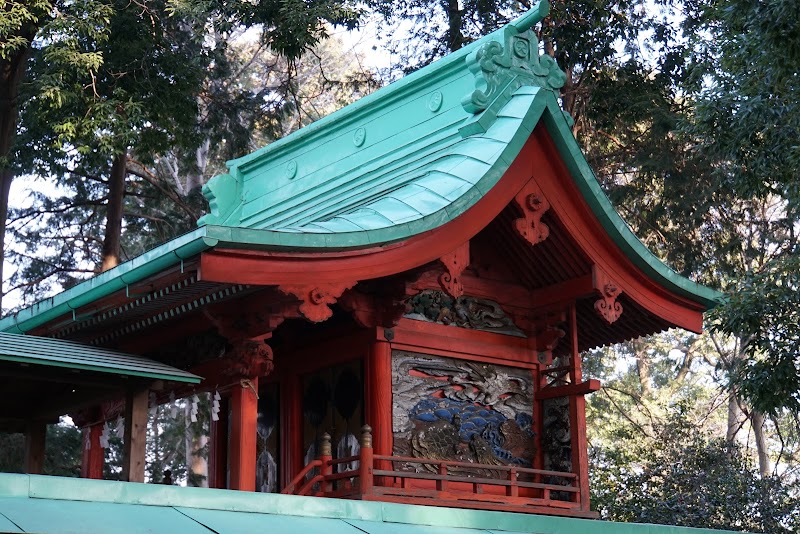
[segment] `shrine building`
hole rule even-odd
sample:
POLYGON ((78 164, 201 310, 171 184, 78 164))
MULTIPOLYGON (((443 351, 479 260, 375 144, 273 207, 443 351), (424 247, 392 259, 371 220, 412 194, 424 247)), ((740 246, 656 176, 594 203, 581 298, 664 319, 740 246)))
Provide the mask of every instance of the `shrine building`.
POLYGON ((211 208, 191 232, 0 321, 0 384, 6 394, 0 409, 0 430, 26 432, 28 474, 42 473, 45 425, 68 413, 84 432, 83 478, 103 477, 102 429, 107 422, 124 417, 123 483, 0 474, 0 527, 47 516, 36 512, 78 501, 179 510, 220 533, 203 513, 262 514, 378 521, 384 533, 390 524, 431 526, 488 529, 493 517, 509 530, 547 532, 628 532, 604 527, 602 521, 580 521, 583 530, 570 530, 564 517, 591 519, 584 397, 601 386, 582 377, 580 352, 675 328, 701 332, 704 312, 718 304, 721 294, 678 275, 655 257, 635 236, 604 195, 571 132, 571 118, 559 108, 559 90, 567 78, 550 56, 542 55, 533 27, 548 13, 546 0, 509 25, 321 120, 228 165, 228 173, 212 179, 202 190, 211 208), (149 406, 204 392, 219 398, 209 446, 208 489, 129 484, 145 481, 145 439, 149 406), (288 494, 258 496, 220 490, 288 494))

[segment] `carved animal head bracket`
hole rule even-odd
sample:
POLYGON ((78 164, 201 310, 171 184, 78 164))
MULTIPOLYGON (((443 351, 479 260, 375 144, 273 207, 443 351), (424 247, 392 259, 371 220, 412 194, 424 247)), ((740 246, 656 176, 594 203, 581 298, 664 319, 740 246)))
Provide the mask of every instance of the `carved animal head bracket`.
POLYGON ((244 379, 268 375, 273 369, 273 352, 270 346, 266 344, 263 340, 251 339, 242 339, 233 343, 231 348, 226 355, 226 358, 230 359, 231 364, 226 373, 235 378, 244 379))
POLYGON ((285 294, 294 296, 300 300, 299 310, 304 317, 312 322, 321 322, 330 318, 334 314, 329 306, 336 303, 338 298, 347 290, 355 286, 356 281, 333 284, 307 285, 297 286, 280 286, 279 289, 285 294))
POLYGON ((593 280, 595 291, 599 294, 601 298, 594 302, 594 309, 610 324, 614 323, 621 316, 623 309, 621 303, 617 300, 622 291, 618 284, 611 279, 605 272, 595 266, 593 273, 593 280))
POLYGON ((515 228, 520 235, 532 245, 535 245, 545 240, 549 235, 549 227, 541 221, 543 215, 551 206, 539 187, 532 179, 515 197, 515 201, 522 211, 524 217, 514 220, 515 228))
POLYGON ((550 55, 539 55, 539 41, 531 28, 548 14, 549 8, 546 2, 541 2, 527 14, 506 26, 501 36, 484 44, 467 56, 466 61, 469 69, 475 76, 475 89, 462 99, 462 105, 467 112, 477 114, 475 118, 460 129, 462 137, 485 132, 495 120, 500 109, 507 103, 518 88, 525 86, 535 86, 546 90, 557 91, 565 84, 567 77, 550 55))
POLYGON ((469 252, 469 242, 463 244, 458 248, 450 253, 445 255, 440 258, 440 262, 444 265, 446 271, 439 276, 439 283, 444 291, 454 298, 458 298, 463 295, 464 289, 461 280, 461 276, 470 261, 469 252))

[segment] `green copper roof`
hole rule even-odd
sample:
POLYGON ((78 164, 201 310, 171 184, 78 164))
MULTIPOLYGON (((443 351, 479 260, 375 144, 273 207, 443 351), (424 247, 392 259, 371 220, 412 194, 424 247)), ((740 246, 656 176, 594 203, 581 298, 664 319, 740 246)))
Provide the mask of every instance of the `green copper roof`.
POLYGON ((566 79, 550 56, 539 56, 537 36, 529 29, 548 13, 549 5, 544 1, 508 26, 325 118, 243 158, 229 162, 229 173, 214 178, 203 188, 212 212, 199 220, 200 228, 55 296, 0 321, 0 331, 25 332, 214 247, 306 251, 327 251, 364 248, 396 242, 439 227, 464 213, 501 179, 539 122, 544 124, 590 207, 612 239, 645 274, 669 290, 710 308, 718 303, 723 295, 678 275, 651 253, 636 237, 605 197, 570 130, 570 119, 558 106, 556 91, 566 79))
POLYGON ((173 534, 249 534, 255 532, 326 532, 332 534, 501 534, 520 533, 555 534, 721 534, 727 531, 656 525, 609 522, 523 514, 406 505, 398 504, 244 492, 30 475, 0 474, 0 532, 77 533, 110 533, 169 532, 173 534))
POLYGON ((496 183, 514 159, 535 126, 549 93, 552 97, 567 78, 549 56, 540 56, 538 40, 530 28, 547 14, 549 5, 544 1, 514 23, 308 127, 243 158, 229 162, 229 174, 213 178, 203 189, 213 212, 200 219, 199 223, 303 233, 351 234, 350 246, 397 240, 440 225, 458 216, 496 183), (370 234, 381 229, 379 238, 370 234))
POLYGON ((6 333, 0 333, 0 360, 31 365, 57 367, 125 376, 131 376, 191 383, 199 383, 202 379, 195 375, 150 359, 116 351, 92 347, 73 342, 55 339, 6 333))

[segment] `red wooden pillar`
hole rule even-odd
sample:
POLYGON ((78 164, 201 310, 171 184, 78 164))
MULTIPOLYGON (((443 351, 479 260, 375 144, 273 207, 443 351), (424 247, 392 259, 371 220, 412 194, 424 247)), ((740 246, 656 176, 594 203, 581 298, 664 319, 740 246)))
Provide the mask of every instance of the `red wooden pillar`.
POLYGON ((229 488, 245 491, 255 491, 256 473, 257 419, 257 403, 258 377, 252 377, 242 385, 234 385, 231 397, 231 412, 229 450, 229 459, 230 471, 229 488))
POLYGON ((282 484, 285 488, 303 467, 304 456, 303 443, 302 401, 303 393, 300 376, 292 372, 287 374, 280 391, 281 397, 281 453, 282 461, 281 466, 282 484))
POLYGON ((229 400, 226 396, 220 400, 220 410, 218 414, 218 420, 211 422, 210 432, 209 471, 209 487, 213 488, 224 489, 228 486, 227 482, 228 436, 228 427, 229 423, 228 418, 229 412, 228 408, 229 400))
MULTIPOLYGON (((392 416, 392 386, 391 347, 389 341, 377 340, 372 345, 367 363, 368 405, 366 412, 367 423, 372 427, 372 440, 374 453, 380 455, 391 455, 393 447, 392 416)), ((383 335, 383 329, 379 329, 379 334, 383 335)))
MULTIPOLYGON (((535 369, 531 370, 532 382, 534 385, 534 392, 532 405, 532 415, 536 430, 533 438, 535 454, 532 467, 535 469, 544 470, 544 457, 542 443, 543 413, 542 402, 537 399, 535 395, 543 388, 544 384, 541 375, 542 364, 539 364, 535 369)), ((534 475, 537 477, 534 482, 540 482, 539 475, 534 475)))
MULTIPOLYGON (((373 454, 382 455, 393 455, 392 402, 392 385, 391 346, 389 342, 381 338, 385 338, 385 331, 382 327, 378 331, 379 339, 373 342, 367 361, 366 371, 368 388, 368 408, 366 412, 367 422, 371 428, 369 459, 371 460, 373 454)), ((387 461, 380 461, 375 467, 382 470, 391 470, 391 464, 387 461)), ((374 481, 378 486, 387 485, 388 481, 383 477, 379 477, 374 481)), ((364 461, 362 448, 362 469, 364 461)), ((366 481, 362 477, 362 484, 366 481)))
POLYGON ((104 451, 100 444, 100 437, 102 433, 104 422, 99 422, 82 428, 83 446, 81 468, 81 478, 103 479, 104 451))
MULTIPOLYGON (((590 506, 589 499, 588 458, 588 446, 586 432, 586 420, 585 397, 581 394, 570 395, 569 407, 570 411, 570 424, 572 448, 572 458, 573 470, 578 476, 579 499, 581 510, 588 511, 590 506)), ((571 353, 571 366, 570 373, 571 383, 575 385, 582 383, 581 361, 578 346, 577 317, 576 307, 573 303, 570 309, 571 353)))
POLYGON ((42 421, 32 421, 28 423, 25 434, 25 472, 29 474, 43 474, 44 470, 45 445, 46 431, 46 423, 42 421))

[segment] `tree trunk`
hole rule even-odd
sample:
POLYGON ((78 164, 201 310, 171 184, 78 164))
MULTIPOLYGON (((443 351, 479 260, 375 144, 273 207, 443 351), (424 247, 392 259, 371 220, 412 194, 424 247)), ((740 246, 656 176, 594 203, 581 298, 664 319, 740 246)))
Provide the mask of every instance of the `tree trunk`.
MULTIPOLYGON (((25 66, 31 51, 30 45, 17 50, 7 59, 0 58, 0 313, 2 308, 4 272, 2 260, 5 256, 5 236, 10 188, 14 175, 12 167, 12 152, 16 134, 18 118, 18 104, 19 88, 25 72, 25 66)), ((38 28, 30 26, 22 29, 18 34, 30 43, 35 35, 38 28)))
POLYGON ((208 463, 206 455, 201 452, 208 445, 208 435, 202 434, 192 439, 192 452, 191 463, 188 467, 194 476, 192 478, 199 487, 208 487, 208 463))
POLYGON ((162 460, 160 437, 159 431, 160 415, 160 409, 157 408, 155 414, 150 420, 152 436, 152 457, 150 473, 150 483, 157 483, 163 481, 164 466, 162 460))
POLYGON ((448 27, 447 42, 450 53, 462 48, 464 42, 464 38, 461 31, 462 21, 462 14, 459 8, 459 4, 458 0, 447 0, 445 7, 447 14, 449 26, 448 27))
POLYGON ((728 399, 727 428, 726 439, 731 444, 734 442, 740 428, 741 409, 740 409, 736 391, 734 387, 730 392, 728 399))
POLYGON ((196 151, 196 164, 197 170, 188 174, 182 194, 186 196, 194 189, 200 187, 204 184, 204 176, 208 163, 208 159, 210 148, 210 139, 207 138, 196 151))
POLYGON ((767 447, 766 437, 764 433, 764 429, 765 419, 763 414, 754 409, 751 412, 751 420, 756 446, 758 458, 760 475, 764 477, 768 476, 770 472, 770 464, 767 447))
POLYGON ((10 187, 14 177, 13 171, 8 168, 0 170, 0 315, 2 315, 2 302, 4 294, 3 288, 4 276, 5 240, 6 223, 8 216, 8 205, 10 193, 10 187))
POLYGON ((636 361, 637 371, 642 397, 647 397, 651 395, 652 390, 650 376, 650 362, 643 346, 637 342, 632 341, 630 345, 634 352, 636 361))
POLYGON ((106 271, 120 264, 121 235, 127 156, 124 152, 114 157, 109 180, 109 189, 106 219, 106 227, 102 250, 102 271, 106 271))

